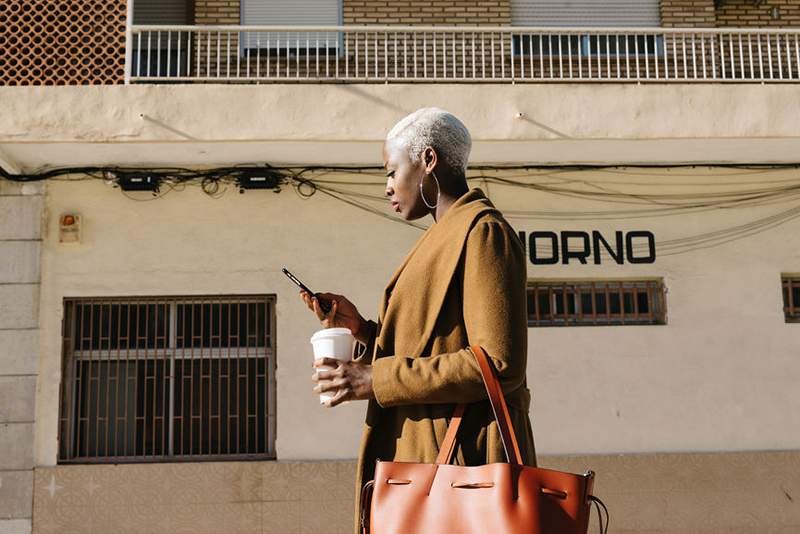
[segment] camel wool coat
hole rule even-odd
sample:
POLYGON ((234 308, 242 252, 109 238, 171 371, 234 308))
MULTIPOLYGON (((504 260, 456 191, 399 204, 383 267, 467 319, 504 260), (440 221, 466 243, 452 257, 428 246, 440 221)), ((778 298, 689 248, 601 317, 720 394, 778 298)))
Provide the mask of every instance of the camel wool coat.
POLYGON ((359 455, 356 480, 356 532, 360 526, 358 518, 361 488, 373 477, 375 460, 434 463, 456 404, 468 403, 458 435, 455 462, 459 465, 478 465, 507 461, 475 356, 466 347, 478 343, 493 361, 507 401, 525 465, 536 465, 533 436, 529 417, 530 393, 526 385, 527 331, 525 250, 515 232, 480 189, 472 189, 461 197, 422 235, 384 289, 377 322, 369 321, 370 336, 367 345, 357 344, 355 360, 371 364, 375 399, 369 401, 359 455))

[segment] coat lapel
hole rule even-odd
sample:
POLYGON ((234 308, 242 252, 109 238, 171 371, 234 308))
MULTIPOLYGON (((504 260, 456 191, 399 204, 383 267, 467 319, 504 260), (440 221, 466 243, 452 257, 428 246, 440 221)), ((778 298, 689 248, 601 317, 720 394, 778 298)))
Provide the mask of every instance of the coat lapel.
POLYGON ((430 227, 418 241, 387 285, 382 299, 380 320, 381 328, 376 345, 375 358, 395 354, 415 358, 421 356, 431 336, 453 276, 459 263, 469 230, 480 215, 488 211, 493 211, 494 207, 479 189, 473 189, 458 199, 441 220, 430 227))
POLYGON ((434 226, 428 228, 411 249, 394 273, 384 289, 379 309, 379 323, 383 323, 390 295, 399 277, 412 257, 421 245, 430 234, 434 226))

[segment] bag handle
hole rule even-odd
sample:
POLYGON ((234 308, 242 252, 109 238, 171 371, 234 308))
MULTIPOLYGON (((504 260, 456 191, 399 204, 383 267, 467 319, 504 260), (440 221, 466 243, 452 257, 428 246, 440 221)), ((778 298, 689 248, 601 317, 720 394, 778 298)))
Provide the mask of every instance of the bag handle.
MULTIPOLYGON (((469 350, 475 355, 478 362, 483 380, 493 412, 501 434, 501 438, 508 462, 520 466, 523 462, 510 415, 501 387, 491 363, 484 350, 478 345, 472 345, 469 350)), ((458 403, 436 460, 436 464, 447 464, 451 463, 455 448, 457 433, 466 405, 458 403)))

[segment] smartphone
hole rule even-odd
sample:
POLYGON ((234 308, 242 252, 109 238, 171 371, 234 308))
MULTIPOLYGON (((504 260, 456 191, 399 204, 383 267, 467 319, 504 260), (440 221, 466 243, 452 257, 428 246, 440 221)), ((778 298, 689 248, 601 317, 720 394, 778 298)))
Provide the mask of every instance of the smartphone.
POLYGON ((284 267, 281 271, 300 288, 310 294, 318 298, 318 300, 320 307, 325 314, 329 313, 331 309, 331 305, 330 303, 319 298, 316 293, 311 290, 305 285, 295 276, 289 271, 284 267))

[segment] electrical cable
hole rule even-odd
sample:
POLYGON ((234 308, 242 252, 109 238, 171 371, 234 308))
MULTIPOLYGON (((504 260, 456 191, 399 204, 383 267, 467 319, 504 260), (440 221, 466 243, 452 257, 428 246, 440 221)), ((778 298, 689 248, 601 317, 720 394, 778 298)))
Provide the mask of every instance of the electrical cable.
MULTIPOLYGON (((769 173, 799 169, 798 165, 713 165, 722 181, 708 182, 708 174, 687 174, 698 165, 591 166, 579 165, 557 167, 528 165, 474 166, 466 179, 470 182, 479 182, 488 194, 490 185, 533 191, 544 194, 619 207, 600 210, 502 210, 510 219, 563 221, 568 220, 630 220, 702 213, 714 210, 729 210, 795 203, 800 195, 800 174, 795 178, 770 178, 769 173), (653 181, 596 180, 585 177, 587 171, 624 176, 653 176, 653 181), (679 171, 668 182, 652 171, 665 168, 679 171), (760 175, 762 180, 729 180, 733 176, 749 176, 760 175), (671 188, 672 192, 648 191, 654 188, 671 188), (704 182, 685 182, 693 177, 704 178, 704 182), (701 184, 710 190, 696 191, 701 184), (619 186, 634 189, 620 191, 619 186), (492 172, 505 174, 493 177, 492 172), (694 191, 681 191, 683 187, 694 191)), ((375 166, 327 166, 275 167, 268 165, 239 165, 208 169, 192 169, 181 167, 150 168, 93 166, 52 169, 36 174, 11 175, 0 167, 0 176, 11 181, 28 182, 47 180, 72 181, 99 179, 119 187, 131 179, 146 177, 153 186, 151 199, 138 198, 123 190, 123 194, 135 201, 152 201, 191 185, 198 185, 204 193, 213 198, 220 198, 231 184, 237 184, 243 193, 248 178, 257 177, 262 181, 270 180, 263 188, 278 191, 285 185, 291 186, 301 198, 308 199, 318 191, 343 203, 381 217, 424 230, 426 226, 392 217, 385 212, 385 195, 362 190, 385 185, 383 169, 375 166), (361 179, 337 179, 333 174, 357 174, 361 179), (374 176, 382 181, 368 180, 374 176)), ((794 206, 772 215, 723 229, 657 242, 661 255, 674 255, 731 242, 775 227, 800 217, 800 206, 794 206)), ((636 244, 633 250, 641 250, 646 245, 636 244)))

